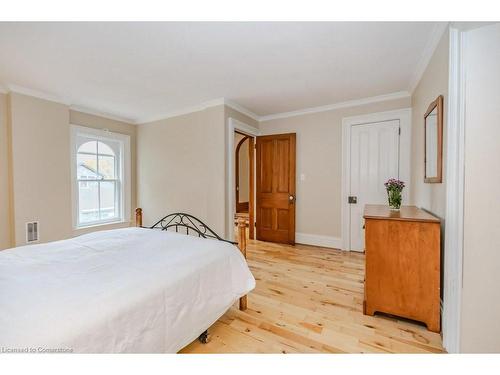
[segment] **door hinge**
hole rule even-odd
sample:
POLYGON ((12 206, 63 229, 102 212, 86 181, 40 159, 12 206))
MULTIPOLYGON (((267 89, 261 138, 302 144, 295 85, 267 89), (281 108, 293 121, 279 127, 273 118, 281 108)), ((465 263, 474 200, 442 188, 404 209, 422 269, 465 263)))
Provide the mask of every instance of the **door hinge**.
POLYGON ((398 131, 398 135, 401 135, 401 129, 399 126, 398 131))
POLYGON ((257 222, 254 222, 254 227, 257 227, 257 222))

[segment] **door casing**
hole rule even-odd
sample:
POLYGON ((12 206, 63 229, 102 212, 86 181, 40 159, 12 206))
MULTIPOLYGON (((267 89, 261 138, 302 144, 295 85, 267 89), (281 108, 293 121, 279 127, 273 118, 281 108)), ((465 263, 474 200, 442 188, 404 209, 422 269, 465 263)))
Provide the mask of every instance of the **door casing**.
MULTIPOLYGON (((229 118, 226 133, 226 178, 226 211, 225 218, 226 230, 225 237, 233 242, 235 238, 234 233, 234 213, 236 209, 235 206, 235 166, 234 143, 234 132, 236 131, 254 137, 260 135, 260 131, 256 128, 233 118, 229 118)), ((249 225, 254 226, 254 223, 250 222, 249 225)), ((252 198, 253 202, 255 202, 254 196, 252 198)), ((255 204, 253 204, 254 208, 255 213, 255 204)), ((254 186, 254 192, 255 190, 255 184, 254 186)), ((255 176, 255 171, 253 173, 255 176)))

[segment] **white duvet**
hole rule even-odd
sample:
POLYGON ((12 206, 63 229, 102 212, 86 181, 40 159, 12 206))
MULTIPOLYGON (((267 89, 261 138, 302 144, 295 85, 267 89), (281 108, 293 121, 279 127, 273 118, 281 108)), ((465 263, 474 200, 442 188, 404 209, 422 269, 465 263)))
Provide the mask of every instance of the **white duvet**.
POLYGON ((254 288, 255 281, 242 255, 234 245, 222 241, 203 239, 169 232, 137 228, 127 228, 93 233, 67 240, 0 251, 0 350, 4 352, 11 350, 38 352, 58 350, 78 352, 104 353, 119 352, 176 352, 195 339, 225 313, 236 300, 254 288))

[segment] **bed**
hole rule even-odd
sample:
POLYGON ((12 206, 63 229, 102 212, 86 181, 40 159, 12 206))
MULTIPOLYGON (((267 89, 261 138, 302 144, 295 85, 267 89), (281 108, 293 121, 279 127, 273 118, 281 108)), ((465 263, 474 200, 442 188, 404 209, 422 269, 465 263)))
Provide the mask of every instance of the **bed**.
MULTIPOLYGON (((255 281, 245 261, 246 237, 240 234, 239 251, 235 244, 221 238, 207 226, 190 215, 180 213, 166 216, 149 228, 142 227, 142 212, 139 208, 136 212, 137 227, 96 232, 61 241, 21 247, 0 251, 0 345, 4 351, 109 353, 122 352, 147 353, 175 353, 197 338, 206 342, 207 329, 239 300, 239 309, 246 310, 246 296, 255 286, 255 281)), ((240 233, 244 234, 245 224, 238 222, 240 233)))

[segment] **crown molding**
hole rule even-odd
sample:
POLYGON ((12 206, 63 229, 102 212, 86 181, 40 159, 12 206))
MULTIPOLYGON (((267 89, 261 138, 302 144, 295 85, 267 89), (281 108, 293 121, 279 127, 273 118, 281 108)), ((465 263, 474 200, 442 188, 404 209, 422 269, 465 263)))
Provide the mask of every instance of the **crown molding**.
POLYGON ((205 109, 221 105, 227 106, 255 120, 256 121, 260 121, 260 117, 256 114, 235 102, 224 98, 220 98, 208 101, 207 101, 200 104, 183 108, 178 110, 167 112, 161 115, 150 117, 141 118, 135 121, 136 124, 143 124, 167 119, 205 110, 205 109))
POLYGON ((469 21, 460 21, 456 22, 450 22, 449 24, 450 28, 453 28, 463 32, 472 30, 486 26, 491 25, 498 23, 499 22, 481 21, 483 22, 475 21, 477 22, 469 21))
POLYGON ((398 92, 365 98, 340 102, 328 105, 315 107, 306 108, 301 110, 280 113, 263 116, 260 117, 260 121, 263 122, 278 119, 293 117, 307 114, 316 113, 357 106, 380 102, 406 98, 411 96, 409 92, 405 91, 400 91, 398 92))
POLYGON ((8 91, 19 94, 34 97, 40 99, 49 101, 69 106, 72 102, 68 100, 53 94, 48 93, 32 89, 17 85, 12 84, 8 84, 6 87, 8 91))
POLYGON ((258 122, 261 121, 261 116, 258 115, 237 103, 227 99, 224 99, 224 104, 229 107, 249 117, 258 122))
POLYGON ((136 121, 129 118, 127 118, 111 114, 97 110, 91 109, 83 106, 75 105, 70 105, 69 108, 70 110, 87 114, 100 117, 103 118, 112 120, 122 122, 129 124, 136 125, 136 121))
POLYGON ((200 104, 165 113, 157 116, 133 119, 74 104, 69 100, 39 91, 15 85, 0 86, 0 93, 7 93, 12 92, 34 97, 62 104, 68 106, 70 110, 76 111, 109 119, 135 125, 144 124, 167 119, 201 111, 215 106, 224 105, 233 109, 249 117, 258 122, 263 122, 272 120, 328 111, 380 102, 405 98, 412 96, 408 91, 401 91, 388 94, 359 99, 346 101, 323 106, 313 107, 293 111, 260 116, 235 102, 224 98, 220 98, 204 102, 200 104))
POLYGON ((436 49, 445 31, 448 27, 449 23, 447 22, 438 22, 434 27, 431 33, 431 37, 428 41, 425 47, 422 55, 418 63, 415 71, 408 85, 408 90, 411 94, 414 91, 421 79, 436 49))
POLYGON ((210 100, 197 105, 186 107, 178 110, 170 111, 160 115, 150 117, 140 118, 135 121, 136 124, 144 124, 176 117, 204 110, 208 108, 213 107, 220 105, 224 105, 225 101, 223 97, 218 99, 210 100))
POLYGON ((70 100, 51 94, 36 90, 28 88, 23 86, 12 84, 3 85, 5 86, 0 85, 0 93, 6 94, 11 93, 15 93, 32 97, 61 104, 69 107, 69 111, 70 110, 76 111, 112 120, 123 122, 131 124, 137 123, 134 120, 105 112, 98 110, 92 109, 82 106, 72 104, 70 100))
POLYGON ((11 92, 33 97, 65 105, 71 110, 105 118, 130 124, 137 125, 166 119, 179 116, 204 110, 213 107, 221 105, 225 105, 248 116, 256 121, 259 121, 259 116, 235 102, 228 100, 224 98, 220 98, 204 102, 200 104, 169 112, 157 116, 144 118, 134 119, 129 118, 74 104, 71 101, 55 95, 32 89, 18 85, 9 84, 4 86, 0 84, 0 93, 7 94, 11 92))

